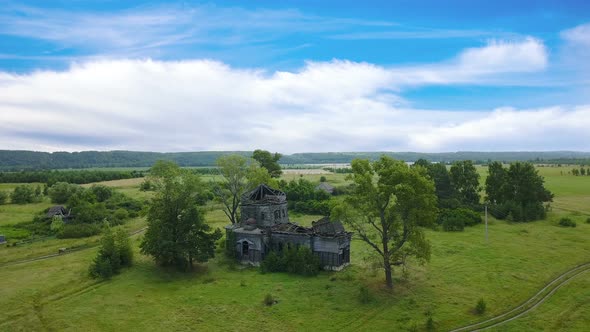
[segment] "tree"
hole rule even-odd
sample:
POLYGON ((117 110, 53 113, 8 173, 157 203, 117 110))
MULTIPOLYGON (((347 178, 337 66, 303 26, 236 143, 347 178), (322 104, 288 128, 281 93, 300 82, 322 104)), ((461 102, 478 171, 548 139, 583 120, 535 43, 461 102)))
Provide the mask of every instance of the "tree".
POLYGON ((502 164, 498 162, 493 162, 488 165, 488 176, 485 182, 486 200, 494 204, 505 201, 508 193, 506 193, 507 187, 506 188, 507 178, 507 173, 502 164))
POLYGON ((460 204, 454 198, 454 193, 449 173, 445 165, 440 163, 431 163, 424 159, 418 159, 413 165, 413 167, 420 166, 426 169, 429 177, 434 181, 435 191, 438 200, 439 208, 445 208, 454 207, 460 204))
POLYGON ((479 204, 480 197, 479 194, 479 175, 471 160, 466 160, 462 161, 458 161, 454 162, 450 169, 450 176, 453 189, 461 203, 468 205, 475 205, 479 204))
POLYGON ((580 174, 583 176, 587 175, 586 174, 586 169, 582 167, 580 169, 580 174))
POLYGON ((6 203, 9 196, 7 192, 5 191, 0 191, 0 205, 2 205, 6 203))
POLYGON ((420 226, 430 225, 435 221, 437 212, 433 181, 427 177, 426 171, 421 167, 409 167, 403 162, 392 159, 383 155, 379 160, 372 162, 365 160, 356 159, 352 161, 352 174, 346 177, 355 184, 352 194, 333 210, 333 215, 340 219, 353 229, 363 241, 367 243, 380 258, 383 263, 387 288, 393 287, 392 272, 392 264, 405 264, 407 257, 414 257, 422 263, 430 259, 430 244, 426 239, 420 226))
POLYGON ((508 196, 505 201, 510 201, 516 205, 512 212, 513 220, 533 220, 545 217, 545 210, 542 203, 552 201, 553 197, 552 193, 544 187, 544 178, 540 176, 534 166, 530 163, 515 162, 511 164, 507 172, 507 188, 508 196))
POLYGON ((121 229, 114 233, 109 227, 104 232, 104 233, 100 241, 100 247, 96 257, 95 258, 89 269, 91 277, 108 279, 113 275, 119 273, 122 267, 128 267, 132 265, 133 257, 133 251, 127 234, 121 229))
POLYGON ((238 223, 240 219, 239 216, 239 208, 241 200, 241 196, 247 188, 248 161, 245 157, 238 155, 229 155, 220 157, 217 161, 217 165, 223 178, 219 183, 214 183, 213 188, 214 193, 223 205, 223 211, 229 219, 232 224, 238 223))
POLYGON ((272 154, 268 151, 258 149, 253 152, 252 158, 259 162, 261 166, 267 170, 271 177, 276 178, 280 177, 282 173, 281 167, 278 162, 282 156, 280 153, 276 153, 272 154))
POLYGON ((232 224, 240 222, 239 209, 242 194, 249 189, 264 183, 276 188, 276 180, 272 178, 266 169, 261 167, 252 159, 248 159, 239 155, 228 155, 220 157, 217 161, 219 171, 223 178, 221 181, 212 183, 214 194, 223 205, 223 210, 226 215, 232 224))
POLYGON ((48 190, 48 195, 53 203, 62 204, 67 202, 70 198, 74 194, 83 190, 83 188, 78 185, 74 184, 70 184, 66 182, 57 182, 51 186, 48 190))
POLYGON ((35 195, 35 190, 32 186, 28 185, 20 185, 16 186, 11 196, 11 202, 14 204, 24 204, 36 202, 40 201, 41 197, 35 195))
POLYGON ((180 169, 176 163, 164 161, 159 161, 152 167, 150 176, 156 191, 150 203, 147 215, 148 228, 140 246, 142 253, 153 256, 157 263, 161 265, 172 265, 185 270, 193 265, 193 261, 204 262, 214 256, 215 241, 221 238, 221 231, 218 229, 212 233, 210 226, 206 224, 202 209, 197 205, 199 193, 203 188, 199 176, 186 170, 180 169))
POLYGON ((517 162, 511 164, 507 170, 499 163, 493 163, 489 165, 489 175, 486 181, 486 195, 488 199, 492 204, 491 212, 497 218, 501 219, 510 215, 514 221, 522 221, 533 220, 545 217, 545 210, 542 203, 552 201, 553 194, 544 187, 544 179, 538 173, 534 166, 530 163, 526 163, 517 162))

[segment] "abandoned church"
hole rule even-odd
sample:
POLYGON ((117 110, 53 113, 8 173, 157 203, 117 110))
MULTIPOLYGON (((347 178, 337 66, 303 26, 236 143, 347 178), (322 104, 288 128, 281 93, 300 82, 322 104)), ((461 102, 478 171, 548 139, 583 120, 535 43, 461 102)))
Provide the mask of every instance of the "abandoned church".
POLYGON ((226 226, 226 236, 228 248, 235 247, 236 258, 243 263, 258 265, 269 251, 280 251, 289 246, 304 246, 310 248, 314 254, 319 257, 322 268, 328 270, 340 270, 350 263, 350 249, 351 233, 346 232, 342 224, 337 221, 332 222, 327 217, 312 223, 312 227, 303 227, 289 221, 287 205, 287 198, 284 192, 273 189, 263 184, 251 191, 244 194, 241 201, 241 223, 226 226))

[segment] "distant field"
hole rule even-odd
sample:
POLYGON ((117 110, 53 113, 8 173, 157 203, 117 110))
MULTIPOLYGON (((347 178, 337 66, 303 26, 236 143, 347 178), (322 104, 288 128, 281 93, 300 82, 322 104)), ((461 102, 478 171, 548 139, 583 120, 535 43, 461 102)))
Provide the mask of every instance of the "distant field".
MULTIPOLYGON (((91 249, 46 260, 2 267, 4 262, 53 253, 61 246, 94 245, 98 237, 79 240, 48 240, 13 248, 0 247, 0 323, 0 331, 58 330, 62 331, 187 330, 259 330, 263 331, 330 330, 339 331, 422 330, 430 312, 439 330, 446 330, 501 313, 517 305, 558 274, 579 263, 590 261, 590 225, 584 222, 590 214, 590 177, 567 176, 568 167, 540 167, 540 171, 556 198, 548 220, 514 224, 490 218, 489 241, 485 242, 483 225, 472 227, 461 233, 426 231, 433 249, 431 262, 424 266, 412 265, 409 280, 403 280, 400 271, 396 269, 394 290, 390 293, 384 289, 382 272, 374 268, 368 247, 356 239, 352 245, 352 265, 341 272, 323 272, 317 277, 309 278, 279 274, 261 274, 257 269, 236 267, 220 255, 194 273, 184 274, 157 268, 149 258, 136 254, 137 264, 109 281, 98 283, 87 277, 87 269, 97 249, 91 249), (362 304, 357 300, 360 285, 368 286, 373 297, 370 303, 362 304), (568 215, 578 222, 577 228, 564 228, 556 226, 557 218, 568 215), (482 317, 473 314, 472 310, 479 298, 485 298, 489 311, 482 317), (278 298, 279 303, 272 307, 263 306, 262 301, 267 292, 278 298)), ((552 330, 585 331, 590 322, 590 272, 577 277, 534 311, 496 330, 501 331, 552 330)), ((0 206, 0 225, 12 223, 7 219, 26 221, 46 205, 0 206)), ((150 197, 151 193, 137 190, 142 178, 103 182, 138 199, 150 197)), ((217 204, 209 204, 206 218, 213 227, 222 227, 227 224, 227 219, 217 204)), ((290 220, 306 225, 322 217, 290 214, 290 220)), ((346 184, 345 174, 326 174, 327 181, 335 185, 346 184)), ((146 220, 138 218, 124 226, 129 230, 142 228, 146 220)), ((304 178, 318 182, 321 174, 304 174, 304 178)), ((299 174, 284 174, 286 180, 301 178, 299 174)), ((137 250, 141 234, 132 240, 137 250)), ((203 176, 205 182, 217 178, 213 176, 203 176)), ((487 169, 479 167, 484 176, 487 169)))

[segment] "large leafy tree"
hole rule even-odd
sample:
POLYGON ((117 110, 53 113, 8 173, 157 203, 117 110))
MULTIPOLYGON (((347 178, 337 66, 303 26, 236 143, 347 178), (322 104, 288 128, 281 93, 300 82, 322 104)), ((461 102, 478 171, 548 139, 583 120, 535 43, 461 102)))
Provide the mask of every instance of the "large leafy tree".
POLYGON ((148 228, 140 246, 142 253, 153 256, 157 263, 163 265, 172 265, 184 270, 193 266, 193 261, 204 262, 214 256, 215 243, 221 236, 221 231, 218 229, 213 232, 210 227, 205 221, 203 211, 198 205, 200 191, 203 187, 198 175, 182 169, 172 162, 159 161, 152 168, 150 174, 156 189, 155 197, 151 201, 147 214, 148 228))
POLYGON ((357 233, 360 238, 369 245, 381 259, 385 273, 386 284, 389 288, 393 287, 392 272, 392 265, 405 262, 407 257, 413 257, 422 263, 430 258, 430 246, 420 226, 430 225, 435 221, 437 212, 437 202, 435 194, 433 181, 427 177, 425 169, 421 167, 411 168, 403 162, 392 159, 383 155, 379 160, 372 162, 365 160, 355 159, 352 163, 352 174, 347 177, 355 183, 352 194, 340 205, 335 208, 333 212, 334 216, 342 220, 357 233))
POLYGON ((217 161, 217 166, 222 177, 221 181, 213 182, 213 191, 218 200, 223 204, 223 210, 226 215, 232 224, 238 223, 240 219, 239 210, 242 194, 249 189, 253 188, 262 183, 275 187, 278 185, 265 168, 260 167, 258 163, 252 159, 249 159, 239 155, 228 155, 219 158, 217 161))
POLYGON ((457 161, 452 164, 450 171, 451 184, 455 193, 460 202, 467 205, 478 205, 480 200, 479 191, 479 175, 471 160, 465 160, 463 161, 457 161))
POLYGON ((276 178, 280 177, 282 173, 281 167, 278 162, 282 156, 280 153, 276 153, 272 154, 268 151, 258 149, 253 152, 252 158, 259 162, 261 166, 267 170, 271 177, 276 178))

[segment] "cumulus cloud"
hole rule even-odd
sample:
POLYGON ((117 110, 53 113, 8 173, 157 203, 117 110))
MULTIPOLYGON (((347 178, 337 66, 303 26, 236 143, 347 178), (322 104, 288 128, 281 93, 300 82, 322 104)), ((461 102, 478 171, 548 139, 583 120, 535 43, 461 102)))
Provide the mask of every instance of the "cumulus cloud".
MULTIPOLYGON (((39 71, 23 75, 0 73, 0 147, 7 149, 57 150, 118 149, 164 151, 220 150, 246 150, 261 148, 287 153, 309 151, 413 150, 418 151, 481 150, 514 150, 589 149, 585 143, 590 139, 590 107, 557 107, 525 110, 505 109, 463 112, 412 109, 402 95, 405 84, 427 84, 423 78, 407 76, 409 70, 345 61, 309 62, 300 70, 269 72, 258 69, 237 69, 220 62, 207 60, 173 61, 109 60, 79 63, 64 71, 39 71)), ((542 46, 532 39, 519 44, 494 42, 480 49, 468 50, 440 68, 428 68, 442 83, 480 79, 497 72, 538 70, 545 65, 542 46), (506 49, 514 50, 514 57, 507 56, 506 49), (511 57, 519 66, 510 64, 511 57), (532 56, 523 49, 534 51, 532 56)))

